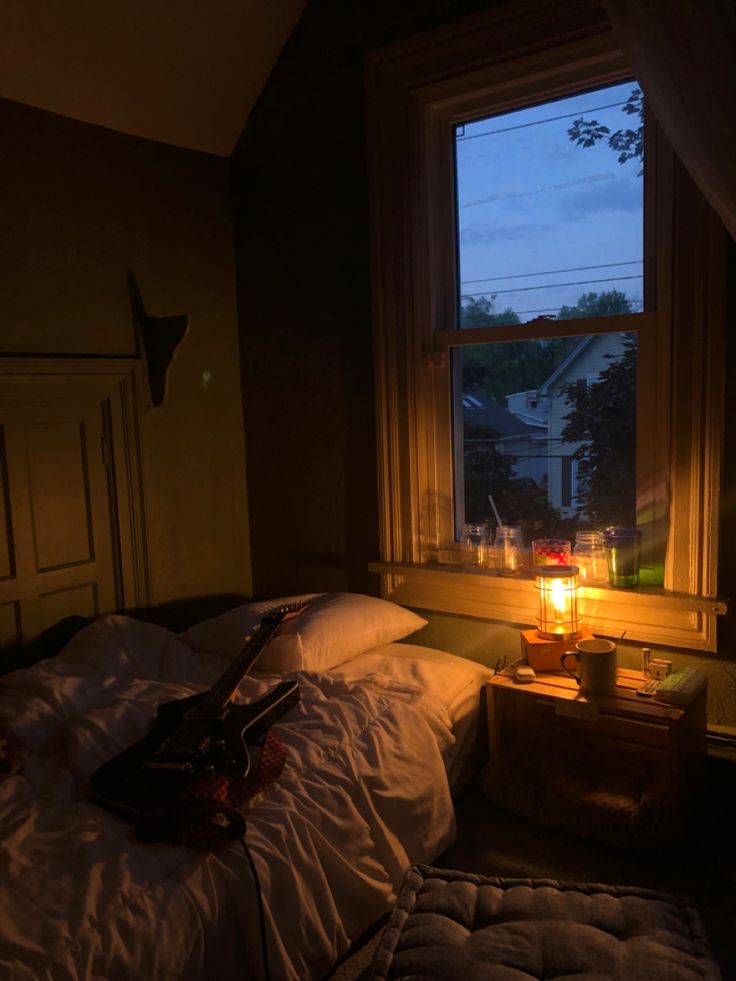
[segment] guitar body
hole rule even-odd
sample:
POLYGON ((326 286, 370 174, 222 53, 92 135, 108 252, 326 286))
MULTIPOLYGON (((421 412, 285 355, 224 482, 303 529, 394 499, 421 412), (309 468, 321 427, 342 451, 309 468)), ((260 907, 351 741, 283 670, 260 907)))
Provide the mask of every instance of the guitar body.
POLYGON ((136 819, 146 812, 172 807, 190 798, 200 784, 214 775, 235 779, 247 778, 250 768, 248 745, 256 745, 274 722, 299 700, 298 683, 287 680, 255 703, 240 705, 230 704, 215 715, 201 710, 209 693, 203 693, 163 704, 159 707, 153 727, 146 736, 100 767, 90 779, 90 789, 97 802, 122 816, 136 819))
POLYGON ((247 782, 251 767, 249 748, 263 742, 271 725, 300 699, 297 681, 283 681, 256 702, 235 705, 233 699, 240 683, 284 621, 300 614, 309 604, 296 602, 267 613, 251 638, 209 691, 159 705, 154 725, 146 736, 96 770, 90 781, 90 790, 97 803, 135 823, 137 837, 145 842, 170 841, 209 851, 245 832, 245 819, 229 798, 235 790, 242 801, 259 786, 257 773, 251 787, 247 782))

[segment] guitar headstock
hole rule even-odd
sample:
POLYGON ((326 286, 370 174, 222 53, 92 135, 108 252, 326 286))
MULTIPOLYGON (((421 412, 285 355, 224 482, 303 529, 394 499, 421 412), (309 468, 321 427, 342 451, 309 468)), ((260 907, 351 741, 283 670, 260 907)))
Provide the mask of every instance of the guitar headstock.
POLYGON ((307 601, 296 601, 296 602, 285 604, 266 613, 261 621, 262 625, 268 623, 275 624, 279 624, 295 617, 299 615, 307 609, 311 604, 307 601))

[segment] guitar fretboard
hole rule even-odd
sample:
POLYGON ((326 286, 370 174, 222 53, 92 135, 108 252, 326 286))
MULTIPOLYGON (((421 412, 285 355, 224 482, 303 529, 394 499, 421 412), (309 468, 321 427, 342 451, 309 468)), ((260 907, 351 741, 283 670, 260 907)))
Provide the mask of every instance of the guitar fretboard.
POLYGON ((239 654, 200 702, 195 714, 209 717, 213 712, 218 713, 226 707, 245 676, 250 670, 281 624, 282 620, 264 620, 246 644, 239 654))

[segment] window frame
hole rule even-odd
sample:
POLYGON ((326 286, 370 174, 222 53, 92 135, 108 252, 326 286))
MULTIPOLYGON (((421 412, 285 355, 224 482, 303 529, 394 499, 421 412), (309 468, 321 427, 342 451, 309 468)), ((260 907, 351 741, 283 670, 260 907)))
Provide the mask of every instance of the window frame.
MULTIPOLYGON (((382 573, 382 593, 407 605, 523 624, 534 623, 537 602, 530 576, 511 583, 490 573, 464 574, 447 563, 456 519, 453 497, 452 448, 451 347, 518 338, 518 326, 456 329, 456 281, 452 125, 463 120, 633 77, 600 5, 590 0, 561 3, 531 2, 508 5, 371 54, 366 61, 367 122, 370 174, 381 560, 370 567, 382 573)), ((668 527, 665 588, 628 591, 585 587, 581 604, 587 621, 597 633, 647 642, 711 651, 715 649, 715 616, 726 608, 717 598, 717 501, 722 433, 725 252, 723 230, 680 166, 653 120, 647 118, 645 199, 645 313, 524 325, 524 338, 580 335, 638 329, 637 489, 646 489, 654 528, 668 527)))

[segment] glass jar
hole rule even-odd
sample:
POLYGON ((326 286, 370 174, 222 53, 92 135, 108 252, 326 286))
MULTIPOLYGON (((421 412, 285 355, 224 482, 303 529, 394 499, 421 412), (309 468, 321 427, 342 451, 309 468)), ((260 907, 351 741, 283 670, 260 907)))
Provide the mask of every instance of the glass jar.
POLYGON ((639 550, 641 533, 637 528, 607 527, 604 533, 604 541, 606 550, 609 585, 620 588, 631 588, 638 585, 639 577, 639 550))
POLYGON ((523 558, 523 544, 520 526, 514 526, 498 525, 496 532, 494 546, 494 563, 497 574, 504 576, 512 576, 521 573, 523 558))
POLYGON ((575 544, 573 550, 573 564, 579 568, 579 580, 581 584, 588 585, 605 582, 608 574, 607 557, 603 535, 600 531, 578 531, 576 535, 575 544))
POLYGON ((571 542, 567 540, 545 538, 532 541, 532 556, 533 566, 554 565, 569 565, 571 558, 571 542))
POLYGON ((463 568, 472 569, 481 568, 487 564, 488 536, 488 531, 486 523, 467 523, 462 526, 460 543, 461 549, 461 560, 463 568))

